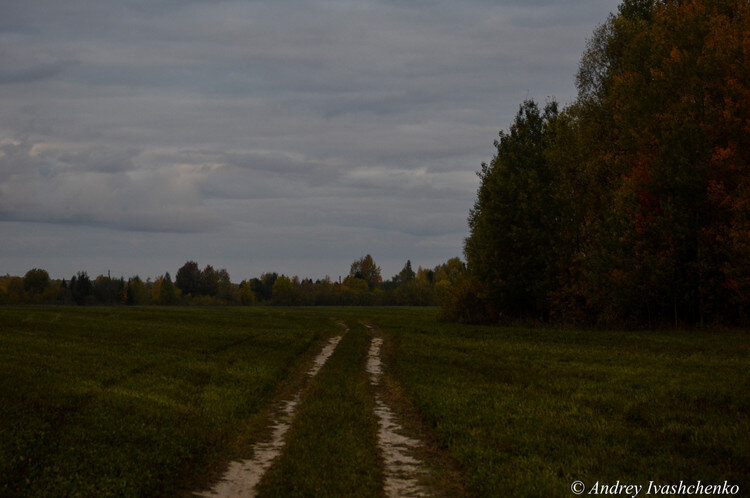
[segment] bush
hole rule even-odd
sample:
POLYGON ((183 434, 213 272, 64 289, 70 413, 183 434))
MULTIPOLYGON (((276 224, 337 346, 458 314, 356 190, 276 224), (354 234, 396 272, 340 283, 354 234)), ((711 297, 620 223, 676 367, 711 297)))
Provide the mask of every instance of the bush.
POLYGON ((470 278, 456 282, 447 294, 444 301, 440 303, 440 318, 443 320, 468 324, 483 324, 495 322, 497 320, 497 316, 492 309, 484 297, 484 287, 477 279, 470 278))

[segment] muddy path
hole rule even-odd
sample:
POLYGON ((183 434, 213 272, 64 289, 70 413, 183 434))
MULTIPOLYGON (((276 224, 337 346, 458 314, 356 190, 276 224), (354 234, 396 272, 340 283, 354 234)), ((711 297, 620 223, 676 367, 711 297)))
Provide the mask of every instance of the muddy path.
POLYGON ((307 371, 305 384, 290 398, 282 400, 276 403, 271 410, 271 418, 269 426, 271 436, 255 443, 252 448, 252 458, 245 460, 230 462, 229 467, 220 480, 210 490, 192 493, 196 496, 211 497, 256 497, 256 486, 281 452, 285 446, 287 433, 292 423, 303 392, 309 380, 315 376, 333 353, 343 336, 348 330, 345 324, 339 323, 343 333, 329 339, 315 358, 312 365, 307 371))
POLYGON ((375 414, 378 420, 378 443, 385 465, 384 473, 385 477, 384 488, 385 495, 389 497, 414 496, 429 496, 433 495, 423 483, 429 476, 427 468, 418 455, 418 451, 425 446, 423 442, 416 438, 405 435, 405 429, 401 424, 397 415, 389 405, 388 401, 382 392, 381 383, 381 378, 383 374, 383 365, 381 357, 381 352, 383 345, 383 336, 371 325, 364 324, 374 334, 368 354, 366 369, 375 393, 375 414))

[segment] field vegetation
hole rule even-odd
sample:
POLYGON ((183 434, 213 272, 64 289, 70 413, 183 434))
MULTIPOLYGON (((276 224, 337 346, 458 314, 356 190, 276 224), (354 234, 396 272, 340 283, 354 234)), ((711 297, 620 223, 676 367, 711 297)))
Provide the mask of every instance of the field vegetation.
POLYGON ((230 459, 247 458, 253 440, 265 424, 263 410, 326 338, 339 333, 339 319, 352 327, 330 359, 306 389, 288 435, 287 446, 259 488, 268 495, 330 492, 379 494, 383 470, 376 445, 372 395, 363 366, 370 335, 359 323, 369 321, 382 330, 391 351, 385 367, 413 406, 419 423, 427 428, 444 458, 433 459, 433 472, 442 473, 440 461, 452 461, 468 494, 479 496, 518 495, 568 496, 571 481, 596 482, 675 483, 681 480, 739 484, 745 491, 750 473, 750 338, 746 331, 606 331, 461 325, 438 322, 436 308, 411 307, 277 308, 4 307, 0 309, 0 404, 0 494, 73 494, 168 495, 208 486, 230 459))
POLYGON ((374 405, 364 367, 370 337, 365 328, 354 320, 350 320, 352 329, 344 337, 334 353, 317 376, 313 379, 311 389, 303 401, 290 431, 289 443, 260 486, 260 493, 267 496, 381 496, 383 478, 379 460, 376 437, 377 425, 373 411, 374 405))
POLYGON ((369 315, 395 341, 395 372, 426 422, 433 428, 442 447, 460 463, 471 493, 480 496, 570 496, 570 484, 577 479, 590 486, 596 482, 677 483, 681 480, 739 484, 742 490, 750 489, 750 337, 747 331, 599 331, 570 329, 472 326, 437 322, 432 309, 383 309, 369 315))
POLYGON ((257 417, 281 382, 319 338, 336 331, 333 322, 311 318, 303 312, 287 315, 259 309, 251 313, 189 308, 146 308, 0 307, 0 315, 0 455, 0 494, 49 495, 87 494, 106 495, 140 495, 171 494, 186 483, 185 478, 202 474, 227 458, 248 438, 257 417))

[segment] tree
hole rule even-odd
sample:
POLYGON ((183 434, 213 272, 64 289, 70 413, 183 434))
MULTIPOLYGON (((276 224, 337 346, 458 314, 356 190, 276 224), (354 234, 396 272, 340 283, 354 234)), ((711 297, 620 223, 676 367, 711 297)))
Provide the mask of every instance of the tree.
POLYGON ((294 285, 290 279, 284 275, 280 275, 275 281, 273 285, 272 294, 273 303, 277 305, 283 305, 287 306, 295 304, 296 292, 294 285))
POLYGON ((495 142, 497 154, 489 165, 483 164, 479 175, 481 182, 474 207, 469 216, 470 235, 465 241, 465 251, 469 269, 487 291, 486 298, 491 306, 504 315, 544 317, 548 314, 548 293, 555 288, 556 281, 554 248, 558 242, 559 227, 557 221, 563 206, 556 205, 555 192, 555 172, 551 170, 545 152, 553 140, 553 124, 558 116, 557 103, 548 103, 542 113, 534 101, 528 100, 522 104, 508 133, 501 131, 499 140, 495 142))
POLYGON ((248 281, 244 280, 239 284, 238 295, 239 301, 241 305, 254 305, 257 303, 257 299, 255 293, 253 292, 251 284, 248 281))
POLYGON ((148 303, 148 293, 141 279, 137 275, 130 278, 125 286, 124 297, 124 303, 128 305, 144 305, 148 303))
POLYGON ((113 304, 117 303, 123 291, 124 283, 122 280, 113 279, 109 276, 99 275, 92 284, 92 293, 95 300, 99 303, 113 304))
POLYGON ((219 285, 220 275, 211 265, 207 265, 201 273, 200 278, 199 294, 211 296, 217 296, 219 289, 219 285))
POLYGON ((4 283, 6 298, 9 304, 19 304, 25 302, 28 296, 24 288, 24 282, 22 278, 18 277, 6 277, 4 283))
POLYGON ((187 261, 177 272, 175 280, 175 284, 181 291, 185 295, 190 295, 195 296, 199 294, 201 286, 201 272, 196 261, 187 261))
POLYGON ((23 286, 25 291, 30 294, 35 295, 42 294, 47 286, 50 282, 50 278, 48 273, 46 270, 34 268, 28 271, 23 278, 23 286))
POLYGON ((414 280, 416 275, 412 268, 410 260, 407 260, 406 264, 396 277, 393 279, 398 285, 402 285, 411 281, 414 280))
POLYGON ((71 278, 69 289, 74 302, 79 305, 84 305, 91 294, 93 286, 90 279, 85 271, 79 271, 75 276, 71 278))
POLYGON ((217 297, 227 302, 236 301, 237 297, 236 292, 236 287, 231 283, 230 276, 227 270, 222 268, 218 272, 217 277, 217 297))
POLYGON ((152 300, 153 304, 166 305, 176 304, 177 300, 177 293, 170 276, 168 272, 164 276, 157 279, 152 289, 152 300))
POLYGON ((446 261, 446 263, 439 265, 434 269, 434 281, 436 284, 442 281, 447 281, 450 283, 454 283, 465 277, 467 272, 466 265, 460 258, 454 257, 446 261))
POLYGON ((629 1, 599 30, 583 58, 579 75, 579 99, 575 109, 583 134, 589 166, 588 176, 606 188, 599 188, 585 233, 579 293, 601 322, 665 320, 694 323, 710 318, 737 321, 747 308, 750 283, 750 184, 747 120, 750 115, 750 83, 745 63, 748 56, 747 34, 750 28, 750 4, 740 0, 629 1))
POLYGON ((367 255, 353 262, 351 266, 349 276, 356 278, 360 278, 365 281, 370 289, 373 289, 381 280, 381 271, 380 267, 376 265, 371 255, 367 254, 367 255))
POLYGON ((263 273, 260 278, 261 286, 259 290, 260 291, 255 294, 260 296, 262 300, 269 301, 272 299, 273 293, 273 287, 275 282, 278 278, 278 275, 275 271, 271 273, 263 273))
POLYGON ((370 294, 370 289, 366 280, 360 277, 350 275, 345 278, 341 286, 341 292, 342 304, 349 305, 363 305, 368 304, 368 294, 370 294))

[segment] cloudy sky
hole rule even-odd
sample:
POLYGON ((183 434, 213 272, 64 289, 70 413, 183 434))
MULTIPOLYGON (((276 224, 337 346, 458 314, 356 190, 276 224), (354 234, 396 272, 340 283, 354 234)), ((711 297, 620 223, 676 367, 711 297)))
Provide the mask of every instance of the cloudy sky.
POLYGON ((492 143, 500 129, 507 128, 524 98, 570 102, 575 95, 574 74, 587 37, 618 5, 615 0, 478 0, 466 1, 326 0, 227 1, 219 0, 0 0, 0 274, 21 274, 33 267, 47 268, 53 277, 66 277, 83 268, 93 276, 110 270, 113 276, 173 274, 188 259, 228 269, 235 282, 268 271, 315 277, 345 275, 352 260, 370 252, 388 279, 410 258, 414 265, 433 266, 460 254, 477 186, 476 170, 493 155, 492 143))

